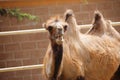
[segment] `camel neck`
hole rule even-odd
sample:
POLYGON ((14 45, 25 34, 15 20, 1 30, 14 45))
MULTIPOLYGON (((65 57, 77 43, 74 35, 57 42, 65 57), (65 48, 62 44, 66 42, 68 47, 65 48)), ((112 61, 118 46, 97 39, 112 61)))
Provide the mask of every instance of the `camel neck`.
POLYGON ((55 62, 54 66, 55 65, 53 77, 55 80, 57 78, 60 68, 62 60, 63 52, 63 45, 53 44, 52 43, 52 48, 55 62))

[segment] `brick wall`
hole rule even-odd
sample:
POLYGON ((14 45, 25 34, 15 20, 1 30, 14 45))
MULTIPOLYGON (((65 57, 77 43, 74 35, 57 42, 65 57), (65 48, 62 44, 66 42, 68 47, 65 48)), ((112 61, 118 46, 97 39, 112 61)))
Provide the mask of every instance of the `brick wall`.
MULTIPOLYGON (((113 21, 120 21, 120 0, 108 0, 104 1, 102 0, 98 2, 89 2, 89 4, 80 3, 68 4, 62 4, 58 5, 58 4, 55 5, 31 7, 20 7, 20 8, 23 12, 27 12, 37 16, 41 19, 38 22, 30 21, 26 19, 22 21, 19 21, 14 18, 6 17, 1 17, 0 15, 0 21, 3 21, 1 22, 0 23, 0 31, 22 30, 25 29, 32 29, 41 28, 42 23, 46 21, 50 16, 57 14, 63 15, 63 14, 67 8, 68 10, 69 8, 74 10, 77 20, 78 23, 81 24, 89 24, 92 22, 93 14, 94 10, 98 9, 99 10, 102 12, 106 19, 109 19, 113 21)), ((18 35, 4 36, 0 36, 0 68, 10 67, 21 66, 29 65, 38 64, 42 63, 48 44, 49 40, 48 39, 47 33, 37 33, 35 34, 30 34, 18 35)), ((41 69, 37 69, 35 70, 30 70, 20 71, 8 72, 0 73, 0 80, 44 80, 43 76, 42 78, 42 73, 41 69)), ((117 29, 118 31, 120 30, 118 29, 117 29)))

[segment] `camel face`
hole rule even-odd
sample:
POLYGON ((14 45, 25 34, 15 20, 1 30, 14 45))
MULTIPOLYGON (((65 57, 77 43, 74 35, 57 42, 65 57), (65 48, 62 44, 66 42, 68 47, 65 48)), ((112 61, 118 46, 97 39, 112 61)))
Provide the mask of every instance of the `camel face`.
POLYGON ((43 26, 46 28, 46 31, 47 29, 50 35, 50 39, 59 45, 61 45, 63 43, 64 39, 64 34, 67 29, 68 24, 65 22, 63 21, 65 20, 63 20, 58 17, 54 17, 50 19, 45 23, 44 24, 43 26))

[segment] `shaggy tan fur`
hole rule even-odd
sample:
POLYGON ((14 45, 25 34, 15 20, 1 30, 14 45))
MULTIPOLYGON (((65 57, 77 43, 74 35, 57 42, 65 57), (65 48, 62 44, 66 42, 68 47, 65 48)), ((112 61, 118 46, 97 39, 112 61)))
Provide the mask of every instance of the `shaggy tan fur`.
MULTIPOLYGON (((86 72, 87 73, 84 73, 88 75, 85 75, 85 79, 90 80, 110 80, 110 79, 112 75, 111 76, 110 75, 110 71, 113 75, 115 71, 113 70, 116 70, 118 68, 120 55, 119 50, 120 50, 119 48, 120 46, 118 41, 115 40, 118 39, 119 39, 118 32, 113 29, 112 26, 110 26, 112 30, 111 31, 113 30, 114 31, 110 33, 112 34, 104 35, 105 38, 104 39, 100 37, 96 36, 92 36, 91 34, 91 36, 87 34, 84 35, 84 34, 79 33, 79 30, 77 33, 78 34, 80 34, 80 42, 77 44, 82 43, 79 45, 83 44, 85 48, 87 48, 87 50, 85 49, 85 51, 89 50, 90 50, 90 52, 88 51, 88 55, 93 56, 92 59, 93 57, 93 63, 89 63, 91 64, 91 67, 89 67, 90 70, 91 68, 90 73, 87 67, 86 72), (116 56, 117 57, 115 62, 113 60, 113 63, 111 63, 111 62, 109 63, 109 60, 108 61, 107 58, 109 59, 110 58, 110 57, 115 58, 115 54, 116 56), (108 69, 110 68, 106 66, 110 66, 107 64, 114 64, 114 63, 118 63, 117 64, 112 66, 114 66, 114 69, 108 69), (113 47, 109 47, 112 45, 116 46, 115 48, 114 46, 114 50, 115 51, 111 52, 113 50, 113 47), (99 56, 99 53, 103 53, 101 54, 99 56), (82 37, 83 34, 84 37, 82 37), (85 42, 89 41, 88 42, 88 43, 85 42), (116 36, 117 34, 117 38, 116 36), (97 41, 96 39, 97 37, 97 41), (94 40, 95 38, 95 42, 94 40), (118 61, 117 59, 118 57, 118 61), (101 62, 102 60, 102 64, 101 62), (110 37, 111 36, 113 37, 110 37), (91 37, 93 38, 90 38, 91 37), (81 42, 82 41, 84 42, 81 42), (92 51, 94 52, 91 52, 92 51), (100 68, 102 69, 99 69, 100 68), (105 75, 107 76, 104 76, 105 75)), ((71 10, 67 10, 69 11, 66 11, 65 15, 67 16, 67 19, 65 19, 69 25, 72 30, 74 30, 73 33, 70 33, 74 35, 73 36, 69 35, 75 39, 74 33, 76 33, 75 31, 78 30, 76 27, 78 26, 76 22, 76 20, 72 11, 71 10), (69 18, 68 16, 69 14, 69 18), (76 29, 74 29, 75 27, 76 29)), ((85 59, 89 59, 89 56, 86 55, 84 58, 85 59)), ((87 52, 86 53, 87 55, 87 52)))
MULTIPOLYGON (((111 76, 114 74, 117 69, 119 65, 119 60, 120 58, 118 52, 119 54, 120 48, 119 50, 120 44, 120 43, 113 38, 106 35, 106 38, 102 38, 98 36, 91 35, 85 34, 80 33, 78 29, 76 27, 76 23, 73 22, 74 21, 76 20, 72 14, 68 12, 66 12, 66 18, 65 20, 69 25, 66 32, 63 36, 64 36, 64 40, 61 44, 63 47, 63 53, 60 67, 58 71, 58 74, 56 79, 52 79, 54 73, 55 67, 54 54, 52 50, 53 50, 51 45, 49 45, 47 52, 44 59, 44 63, 45 67, 44 68, 44 72, 48 80, 110 80, 111 76), (52 63, 52 64, 49 63, 53 62, 52 63), (73 23, 71 23, 72 21, 73 23), (49 75, 48 73, 49 71, 49 75), (47 70, 48 69, 50 70, 47 70)), ((52 26, 56 26, 57 22, 56 21, 55 22, 56 18, 52 18, 54 19, 51 19, 44 24, 48 25, 45 27, 52 26)), ((66 24, 65 22, 58 18, 58 22, 62 24, 59 26, 66 24)), ((51 43, 53 42, 50 39, 51 43)), ((55 32, 57 31, 52 31, 55 32)), ((50 36, 52 36, 51 34, 50 36)))

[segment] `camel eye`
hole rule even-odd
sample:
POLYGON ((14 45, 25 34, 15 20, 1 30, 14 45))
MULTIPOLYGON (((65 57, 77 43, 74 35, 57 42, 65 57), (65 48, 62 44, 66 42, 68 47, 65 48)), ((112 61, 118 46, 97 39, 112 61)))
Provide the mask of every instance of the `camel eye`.
POLYGON ((52 31, 53 29, 53 27, 52 26, 48 26, 47 30, 52 31))
POLYGON ((64 27, 64 31, 66 31, 68 26, 66 24, 64 27))

